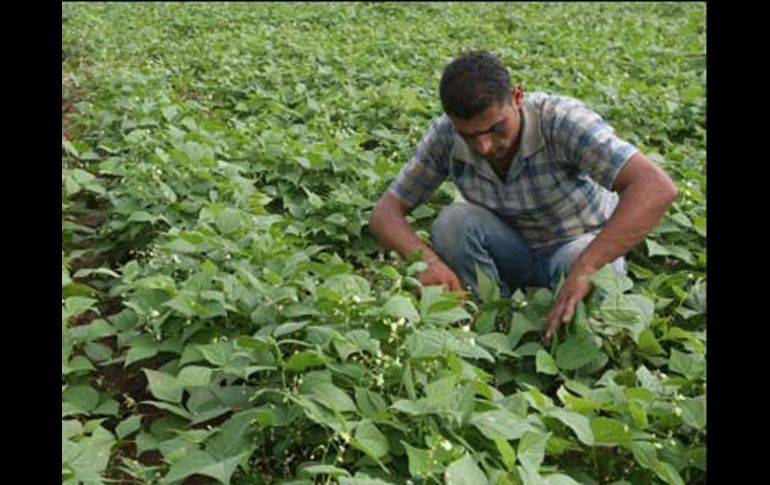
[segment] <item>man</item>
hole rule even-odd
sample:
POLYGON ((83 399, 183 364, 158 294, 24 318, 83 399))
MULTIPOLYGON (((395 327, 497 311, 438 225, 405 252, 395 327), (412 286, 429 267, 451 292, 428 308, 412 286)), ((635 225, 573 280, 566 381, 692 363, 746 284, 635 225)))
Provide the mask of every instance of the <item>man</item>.
POLYGON ((395 250, 403 256, 420 249, 428 268, 417 277, 424 286, 440 284, 451 290, 471 289, 477 293, 475 266, 497 281, 506 295, 517 289, 534 286, 556 288, 561 274, 566 275, 549 314, 544 337, 548 342, 561 325, 571 320, 576 306, 592 289, 586 278, 609 262, 616 271, 625 272, 624 255, 640 242, 659 221, 678 193, 675 185, 665 172, 631 145, 615 136, 612 128, 584 104, 572 98, 533 93, 525 98, 521 86, 513 87, 506 67, 488 52, 469 52, 452 61, 445 69, 440 84, 440 97, 445 114, 436 119, 423 135, 414 154, 373 209, 370 222, 371 232, 387 250, 395 250), (425 201, 449 175, 467 202, 446 206, 431 227, 431 248, 420 240, 408 224, 406 214, 425 201))

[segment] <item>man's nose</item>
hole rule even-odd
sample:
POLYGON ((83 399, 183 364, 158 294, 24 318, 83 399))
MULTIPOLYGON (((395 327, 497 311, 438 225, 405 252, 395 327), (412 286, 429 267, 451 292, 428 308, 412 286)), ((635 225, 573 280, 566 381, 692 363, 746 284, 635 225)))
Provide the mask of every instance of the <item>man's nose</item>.
POLYGON ((476 138, 476 148, 480 155, 486 155, 490 148, 492 143, 488 136, 481 136, 476 138))

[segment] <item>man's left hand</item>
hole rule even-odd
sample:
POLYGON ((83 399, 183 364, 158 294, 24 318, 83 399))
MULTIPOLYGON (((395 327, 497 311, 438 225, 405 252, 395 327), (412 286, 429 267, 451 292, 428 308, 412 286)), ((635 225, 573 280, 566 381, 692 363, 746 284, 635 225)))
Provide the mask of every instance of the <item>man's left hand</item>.
POLYGON ((588 279, 591 273, 588 271, 573 268, 568 275, 559 291, 555 302, 547 317, 546 330, 544 336, 546 342, 550 342, 553 335, 559 329, 562 324, 569 324, 573 317, 575 311, 576 305, 586 297, 590 293, 592 286, 588 279))

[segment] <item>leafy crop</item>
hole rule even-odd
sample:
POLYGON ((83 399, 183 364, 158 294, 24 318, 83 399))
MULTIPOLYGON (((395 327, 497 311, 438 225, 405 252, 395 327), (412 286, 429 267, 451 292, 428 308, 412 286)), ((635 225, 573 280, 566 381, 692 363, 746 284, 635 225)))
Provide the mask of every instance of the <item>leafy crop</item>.
MULTIPOLYGON (((697 483, 706 476, 705 4, 388 4, 88 4, 62 4, 62 482, 182 483, 196 477, 220 483, 519 483, 697 483), (481 300, 464 301, 438 287, 418 288, 422 261, 383 254, 367 230, 370 209, 409 156, 422 131, 441 110, 436 90, 442 67, 462 49, 485 48, 501 57, 527 91, 542 90, 579 97, 607 118, 621 136, 635 144, 675 177, 681 196, 647 240, 630 254, 628 278, 604 268, 592 280, 601 290, 579 306, 574 322, 546 348, 540 336, 553 294, 533 287, 504 300, 493 283, 480 274, 481 300)), ((457 195, 447 182, 429 202, 409 216, 422 238, 437 211, 457 195)))

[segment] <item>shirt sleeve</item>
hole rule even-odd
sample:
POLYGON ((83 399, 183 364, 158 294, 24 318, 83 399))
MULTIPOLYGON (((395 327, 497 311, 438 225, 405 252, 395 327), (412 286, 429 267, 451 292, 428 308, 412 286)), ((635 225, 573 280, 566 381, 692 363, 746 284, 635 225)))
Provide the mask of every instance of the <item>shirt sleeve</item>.
POLYGON ((566 163, 573 166, 607 189, 612 190, 615 179, 620 171, 627 162, 638 150, 635 146, 617 137, 612 127, 596 113, 579 101, 567 98, 557 103, 550 125, 551 138, 556 140, 557 150, 566 163))
POLYGON ((411 158, 405 165, 390 185, 388 190, 413 209, 426 201, 447 177, 448 173, 448 160, 454 140, 451 124, 447 117, 443 115, 435 120, 422 136, 411 158))

